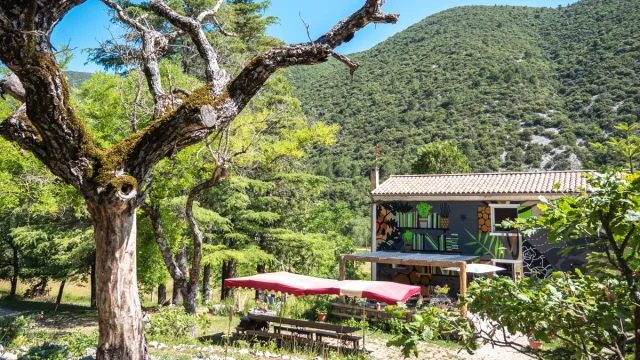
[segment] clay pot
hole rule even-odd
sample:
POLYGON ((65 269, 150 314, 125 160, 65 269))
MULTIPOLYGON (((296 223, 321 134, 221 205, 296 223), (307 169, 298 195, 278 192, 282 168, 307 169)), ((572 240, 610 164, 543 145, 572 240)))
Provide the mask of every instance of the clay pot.
POLYGON ((317 314, 318 316, 318 321, 325 322, 327 319, 328 314, 326 313, 319 313, 317 314))
POLYGON ((410 244, 405 244, 405 249, 407 252, 412 250, 412 245, 410 244))
POLYGON ((541 349, 542 347, 542 342, 534 339, 528 339, 529 343, 529 347, 532 349, 541 349))

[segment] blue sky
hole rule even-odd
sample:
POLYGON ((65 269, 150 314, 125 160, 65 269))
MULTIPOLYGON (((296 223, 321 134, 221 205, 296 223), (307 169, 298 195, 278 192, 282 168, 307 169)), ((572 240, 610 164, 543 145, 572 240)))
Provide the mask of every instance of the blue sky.
MULTIPOLYGON (((452 7, 471 5, 506 5, 548 7, 564 6, 575 0, 449 0, 445 1, 425 0, 388 0, 384 7, 385 11, 401 14, 398 24, 392 25, 370 25, 357 33, 352 41, 340 47, 339 51, 346 54, 366 50, 428 16, 452 7)), ((321 1, 299 0, 272 0, 268 14, 276 16, 280 19, 279 24, 271 27, 268 31, 270 35, 278 37, 289 43, 308 42, 306 31, 299 17, 299 12, 309 25, 311 33, 314 38, 319 36, 340 20, 364 5, 364 0, 325 0, 321 1)), ((73 9, 56 27, 52 35, 53 45, 68 44, 74 48, 75 56, 69 66, 69 70, 93 72, 103 70, 95 64, 86 64, 86 55, 80 50, 99 46, 97 41, 111 39, 111 33, 117 35, 120 31, 117 26, 111 23, 105 5, 97 0, 87 0, 85 3, 73 9)))

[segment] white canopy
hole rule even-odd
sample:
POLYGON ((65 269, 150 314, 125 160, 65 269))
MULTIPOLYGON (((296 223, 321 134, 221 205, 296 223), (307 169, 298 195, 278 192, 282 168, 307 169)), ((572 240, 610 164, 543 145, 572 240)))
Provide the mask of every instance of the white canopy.
MULTIPOLYGON (((492 265, 484 264, 480 264, 475 263, 471 264, 466 264, 466 273, 475 273, 479 274, 495 272, 506 270, 506 269, 492 265)), ((442 270, 449 270, 458 271, 461 269, 457 267, 447 267, 442 270)))

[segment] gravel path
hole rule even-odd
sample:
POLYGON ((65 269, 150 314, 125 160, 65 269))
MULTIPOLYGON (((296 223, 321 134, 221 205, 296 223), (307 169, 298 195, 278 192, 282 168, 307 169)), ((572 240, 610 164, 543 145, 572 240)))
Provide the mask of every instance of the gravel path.
POLYGON ((12 310, 0 308, 0 318, 2 318, 8 316, 15 316, 20 314, 20 312, 12 310))
MULTIPOLYGON (((472 355, 468 354, 465 350, 459 352, 459 348, 455 346, 443 346, 433 343, 424 343, 419 346, 419 355, 417 359, 422 360, 523 360, 531 358, 514 350, 509 348, 493 347, 489 344, 484 345, 472 355)), ((372 339, 367 341, 367 349, 373 351, 371 355, 373 360, 403 359, 402 354, 399 348, 395 347, 386 347, 386 339, 372 339)), ((414 356, 409 359, 416 359, 414 356)))

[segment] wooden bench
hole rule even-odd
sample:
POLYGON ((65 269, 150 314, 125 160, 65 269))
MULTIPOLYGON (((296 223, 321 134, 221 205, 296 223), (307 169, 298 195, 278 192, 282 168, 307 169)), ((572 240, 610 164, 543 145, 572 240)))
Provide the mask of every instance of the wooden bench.
POLYGON ((302 329, 298 328, 294 328, 285 326, 275 325, 274 327, 273 325, 274 331, 275 333, 280 334, 282 330, 297 334, 304 335, 309 339, 313 339, 312 338, 314 332, 311 330, 302 329))
POLYGON ((358 349, 359 345, 359 341, 363 338, 362 337, 349 335, 323 331, 318 330, 314 331, 317 340, 321 342, 324 337, 338 339, 339 341, 350 342, 353 344, 353 349, 358 349))

